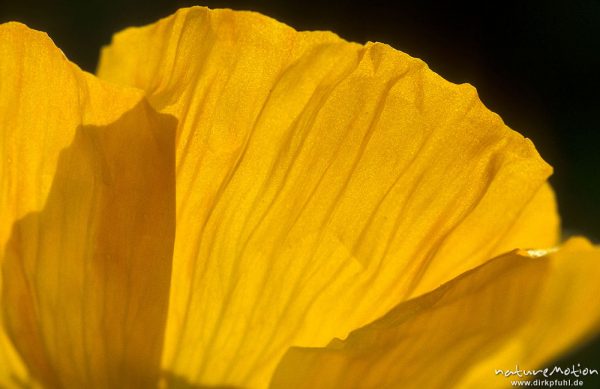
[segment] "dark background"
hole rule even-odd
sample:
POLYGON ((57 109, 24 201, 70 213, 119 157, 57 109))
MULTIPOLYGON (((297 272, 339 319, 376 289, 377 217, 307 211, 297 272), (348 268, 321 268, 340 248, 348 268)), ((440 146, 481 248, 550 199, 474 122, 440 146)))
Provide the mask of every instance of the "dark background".
POLYGON ((457 83, 469 82, 476 87, 482 100, 490 109, 499 114, 510 127, 532 139, 542 155, 556 169, 552 182, 558 194, 564 228, 567 234, 584 234, 600 242, 600 111, 598 94, 600 87, 600 0, 586 0, 501 3, 497 6, 481 0, 479 6, 455 1, 366 1, 358 2, 328 1, 214 1, 124 0, 120 1, 92 0, 84 1, 0 0, 0 21, 17 20, 48 33, 69 58, 86 70, 94 72, 100 47, 109 43, 113 33, 128 26, 146 24, 168 15, 183 6, 202 5, 259 11, 301 30, 323 29, 332 31, 349 40, 363 42, 368 40, 384 42, 423 60, 435 71, 447 79, 457 83))
MULTIPOLYGON (((423 60, 435 71, 447 79, 457 83, 469 82, 475 86, 483 102, 502 117, 509 126, 533 140, 541 154, 556 169, 551 181, 557 191, 565 234, 585 234, 597 243, 600 239, 600 98, 600 0, 587 0, 499 2, 495 4, 483 1, 471 4, 454 1, 364 1, 360 2, 338 1, 209 1, 127 0, 110 2, 105 0, 67 1, 0 0, 0 21, 18 20, 36 29, 46 31, 70 59, 89 71, 95 71, 100 46, 110 43, 111 34, 128 26, 146 24, 168 15, 183 6, 200 5, 259 11, 301 30, 332 30, 348 40, 363 42, 368 40, 384 42, 423 60)), ((596 341, 566 363, 577 362, 600 369, 600 342, 596 341)), ((588 378, 586 387, 600 387, 600 379, 592 380, 588 378)))

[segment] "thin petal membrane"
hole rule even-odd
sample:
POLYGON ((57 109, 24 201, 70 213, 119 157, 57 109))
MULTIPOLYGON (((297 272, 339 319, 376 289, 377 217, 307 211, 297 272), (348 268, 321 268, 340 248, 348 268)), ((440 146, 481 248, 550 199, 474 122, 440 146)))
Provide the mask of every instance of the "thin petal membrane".
POLYGON ((427 294, 400 304, 382 318, 354 332, 344 341, 337 339, 324 348, 292 348, 281 361, 271 383, 271 388, 448 388, 499 388, 508 387, 518 376, 506 377, 502 372, 515 369, 532 370, 551 366, 543 366, 574 345, 586 340, 600 330, 600 305, 595 297, 600 291, 597 280, 600 276, 600 250, 582 239, 573 239, 558 251, 540 258, 528 256, 527 252, 511 252, 495 259, 457 278, 427 294))
POLYGON ((266 387, 280 358, 290 346, 320 347, 383 315, 400 302, 435 289, 439 285, 511 248, 556 245, 558 221, 553 197, 545 182, 552 169, 541 160, 531 142, 512 131, 480 102, 472 86, 450 84, 427 68, 423 62, 380 43, 351 44, 327 32, 299 32, 257 13, 189 8, 150 26, 123 30, 103 52, 98 71, 100 78, 144 89, 154 108, 177 117, 177 229, 163 369, 193 384, 266 387))
POLYGON ((0 384, 12 386, 27 384, 31 376, 45 387, 78 387, 101 388, 150 387, 157 384, 166 317, 175 223, 175 160, 174 156, 175 118, 154 112, 139 90, 109 85, 82 71, 69 62, 45 35, 14 23, 0 26, 0 69, 2 82, 0 93, 0 153, 0 241, 2 329, 7 337, 0 337, 1 355, 18 356, 27 370, 1 371, 0 384))

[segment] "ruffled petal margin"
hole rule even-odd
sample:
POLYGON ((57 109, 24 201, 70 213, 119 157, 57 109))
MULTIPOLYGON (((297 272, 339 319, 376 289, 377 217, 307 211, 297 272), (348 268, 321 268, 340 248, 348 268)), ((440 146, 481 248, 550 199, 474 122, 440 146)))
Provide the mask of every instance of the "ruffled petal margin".
POLYGON ((382 44, 353 45, 328 32, 298 32, 258 13, 188 8, 152 25, 123 31, 103 50, 98 72, 101 78, 145 90, 154 109, 177 117, 177 229, 163 369, 182 383, 266 387, 279 360, 290 346, 320 347, 378 318, 398 304, 425 293, 500 254, 516 247, 545 247, 557 244, 558 222, 552 190, 545 183, 552 169, 542 161, 530 141, 509 129, 479 101, 473 86, 451 84, 434 73, 421 61, 382 44))
POLYGON ((45 387, 92 388, 150 387, 158 381, 167 308, 175 224, 175 118, 155 112, 145 100, 141 91, 107 84, 84 72, 68 61, 45 34, 33 31, 17 22, 0 25, 0 234, 2 333, 0 337, 0 383, 9 387, 25 387, 35 381, 45 387))

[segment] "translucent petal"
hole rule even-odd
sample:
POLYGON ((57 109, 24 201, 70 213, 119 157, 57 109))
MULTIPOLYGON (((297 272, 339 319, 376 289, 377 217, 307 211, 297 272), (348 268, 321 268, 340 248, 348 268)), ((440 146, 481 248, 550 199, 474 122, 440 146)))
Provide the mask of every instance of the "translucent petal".
POLYGON ((551 170, 538 155, 531 142, 506 127, 498 116, 485 109, 472 86, 451 84, 432 72, 423 62, 377 42, 363 46, 347 42, 328 32, 299 32, 257 13, 194 8, 183 10, 151 26, 128 29, 116 35, 111 45, 103 50, 98 72, 101 78, 144 89, 154 108, 177 117, 177 226, 172 283, 163 368, 181 380, 196 384, 266 387, 279 358, 292 345, 319 346, 377 318, 402 301, 424 293, 510 248, 555 244, 558 222, 553 198, 544 183, 551 170))
POLYGON ((45 34, 33 31, 20 24, 12 23, 0 26, 0 255, 2 270, 2 308, 4 333, 0 338, 0 358, 10 358, 12 367, 0 367, 0 384, 12 387, 32 376, 47 387, 149 387, 157 382, 166 318, 175 223, 175 169, 174 146, 176 121, 171 116, 155 113, 138 90, 109 85, 82 71, 68 61, 45 34))
POLYGON ((354 332, 345 340, 334 340, 325 348, 295 348, 290 350, 282 360, 272 381, 271 388, 480 388, 509 387, 511 380, 520 380, 516 375, 509 378, 496 372, 516 369, 533 370, 546 367, 552 370, 551 362, 556 356, 600 331, 600 303, 596 297, 600 291, 600 251, 582 239, 574 239, 559 251, 540 257, 530 257, 526 251, 508 253, 495 259, 418 298, 400 304, 382 318, 354 332))

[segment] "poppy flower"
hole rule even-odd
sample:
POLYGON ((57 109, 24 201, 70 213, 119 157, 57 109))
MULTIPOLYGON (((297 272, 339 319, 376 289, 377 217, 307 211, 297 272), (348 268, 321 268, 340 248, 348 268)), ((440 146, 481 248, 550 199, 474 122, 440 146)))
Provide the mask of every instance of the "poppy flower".
POLYGON ((420 61, 381 43, 352 44, 329 32, 300 32, 258 13, 187 8, 152 25, 121 31, 103 51, 96 77, 69 62, 46 35, 14 22, 0 26, 0 224, 1 280, 0 383, 6 387, 90 388, 207 387, 281 388, 490 387, 511 385, 496 369, 536 369, 599 332, 600 252, 582 237, 561 243, 555 200, 547 179, 551 172, 530 141, 510 129, 481 103, 473 86, 448 83, 420 61))

